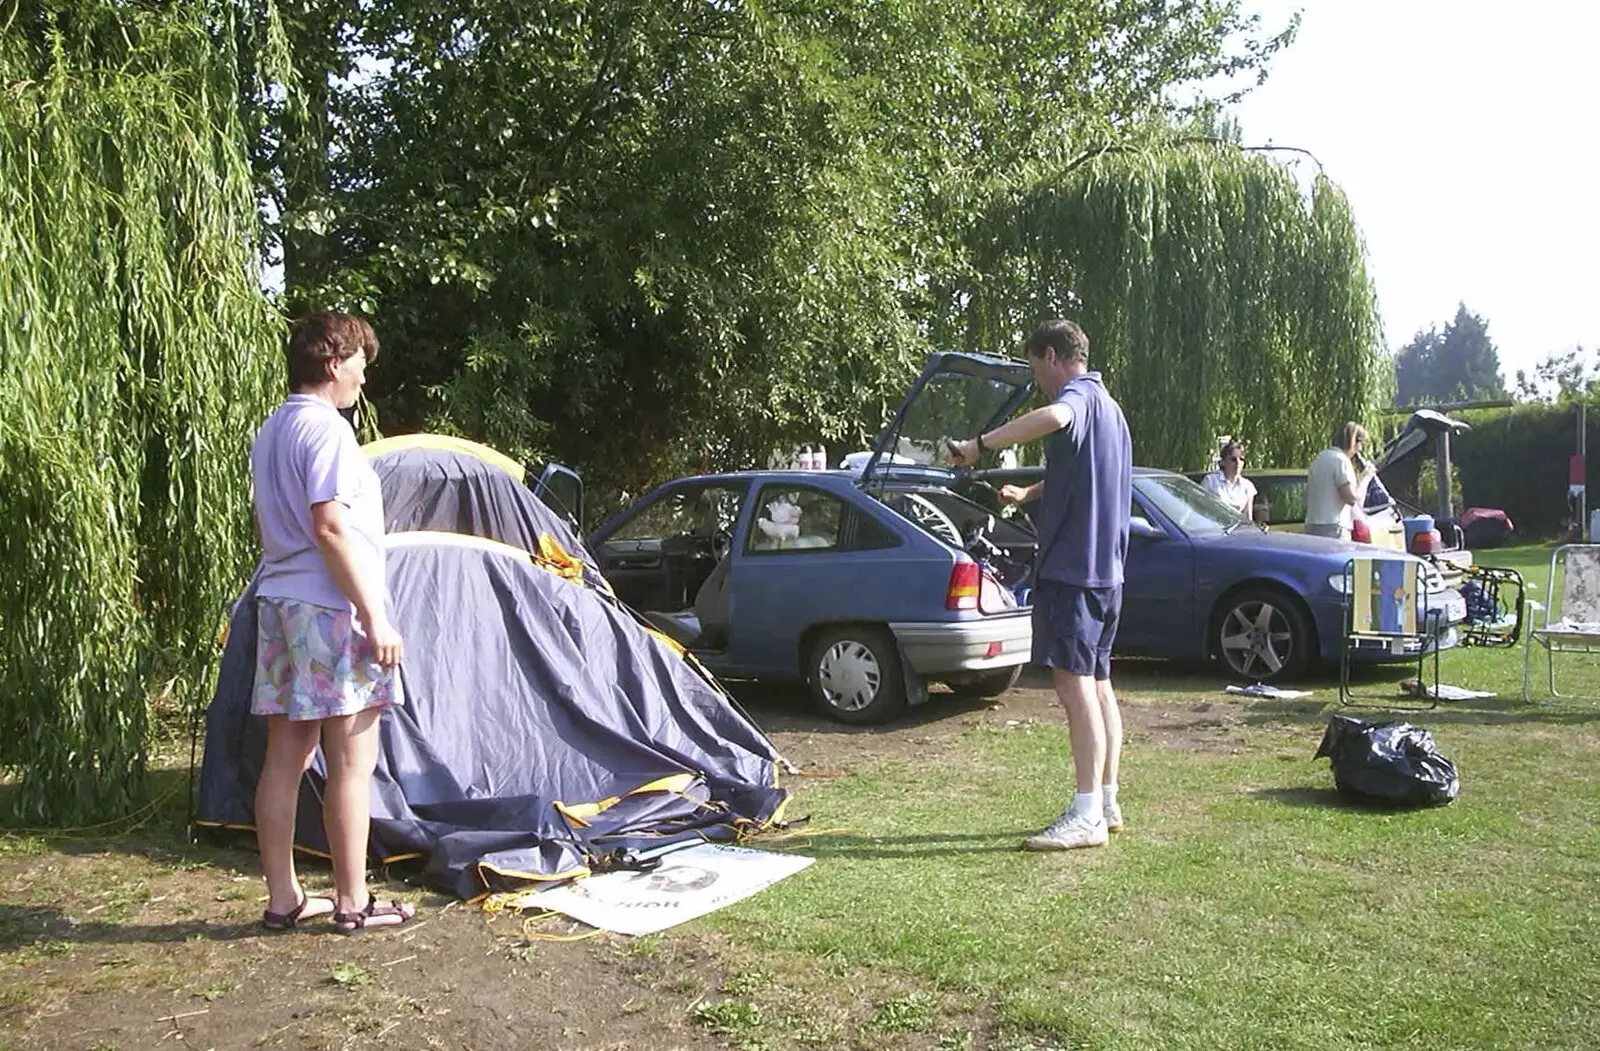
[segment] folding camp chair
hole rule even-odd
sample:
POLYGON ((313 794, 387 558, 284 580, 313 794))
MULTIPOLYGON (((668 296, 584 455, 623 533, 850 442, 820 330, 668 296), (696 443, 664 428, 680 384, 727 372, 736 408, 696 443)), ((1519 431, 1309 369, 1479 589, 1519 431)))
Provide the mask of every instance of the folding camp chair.
POLYGON ((1529 625, 1526 635, 1522 699, 1529 700, 1532 651, 1535 644, 1546 650, 1549 694, 1554 697, 1569 697, 1558 690, 1555 669, 1557 653, 1600 653, 1600 544, 1570 544, 1557 547, 1552 553, 1545 603, 1528 600, 1530 610, 1529 625))
POLYGON ((1466 602, 1467 616, 1459 628, 1462 645, 1498 648, 1512 648, 1521 640, 1525 611, 1524 597, 1525 589, 1523 576, 1514 569, 1482 566, 1472 566, 1465 571, 1459 590, 1466 602))
POLYGON ((1381 701, 1385 707, 1395 707, 1396 695, 1356 695, 1349 680, 1353 656, 1360 651, 1386 650, 1391 656, 1414 656, 1417 663, 1416 681, 1423 686, 1421 699, 1429 709, 1437 706, 1440 677, 1437 632, 1444 610, 1431 607, 1420 576, 1421 562, 1408 559, 1357 557, 1346 563, 1344 581, 1344 630, 1341 638, 1339 695, 1342 706, 1364 701, 1381 701), (1431 689, 1426 687, 1425 664, 1431 654, 1433 667, 1431 689))

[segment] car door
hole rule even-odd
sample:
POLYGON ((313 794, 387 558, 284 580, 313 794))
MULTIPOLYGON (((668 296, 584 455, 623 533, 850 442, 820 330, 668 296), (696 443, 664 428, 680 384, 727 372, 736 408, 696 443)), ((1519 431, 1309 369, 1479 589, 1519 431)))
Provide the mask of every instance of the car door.
POLYGON ((540 500, 567 520, 576 535, 582 535, 585 522, 584 491, 581 476, 575 471, 561 464, 549 463, 544 466, 532 488, 534 493, 540 500))
POLYGON ((1201 649, 1202 632, 1195 622, 1195 550, 1193 542, 1143 502, 1136 491, 1131 510, 1129 546, 1126 557, 1123 602, 1116 647, 1118 652, 1156 656, 1178 656, 1201 649))
POLYGON ((589 545, 618 598, 638 611, 675 612, 690 608, 700 587, 727 551, 749 483, 686 478, 663 487, 615 523, 603 528, 589 545))
POLYGON ((895 549, 903 546, 899 535, 853 501, 853 494, 772 479, 758 487, 732 559, 730 617, 726 655, 729 674, 788 676, 798 671, 800 636, 811 625, 828 622, 861 621, 884 623, 897 618, 907 591, 906 565, 895 549))

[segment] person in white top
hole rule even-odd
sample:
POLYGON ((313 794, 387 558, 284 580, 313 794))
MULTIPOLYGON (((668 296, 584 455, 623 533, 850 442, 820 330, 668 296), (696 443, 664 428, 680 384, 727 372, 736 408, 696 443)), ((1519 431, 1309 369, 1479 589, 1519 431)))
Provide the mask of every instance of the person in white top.
POLYGON ((1308 469, 1306 493, 1305 533, 1349 540, 1353 521, 1364 500, 1367 489, 1376 471, 1368 464, 1358 475, 1353 461, 1368 440, 1367 430, 1355 422, 1345 422, 1334 431, 1331 445, 1315 458, 1308 469))
POLYGON ((1204 488, 1241 514, 1246 520, 1253 521, 1253 506, 1257 491, 1255 485, 1242 475, 1245 453, 1244 443, 1237 439, 1230 439, 1222 445, 1219 454, 1220 469, 1207 475, 1203 481, 1204 488))

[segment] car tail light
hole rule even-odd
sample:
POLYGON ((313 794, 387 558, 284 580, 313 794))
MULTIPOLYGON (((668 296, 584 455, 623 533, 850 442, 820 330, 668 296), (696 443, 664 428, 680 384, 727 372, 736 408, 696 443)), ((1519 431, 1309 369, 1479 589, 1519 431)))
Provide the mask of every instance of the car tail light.
POLYGON ((964 558, 955 563, 952 569, 947 592, 946 608, 950 610, 977 610, 981 583, 981 572, 977 562, 964 558))
POLYGON ((1411 545, 1411 553, 1418 555, 1435 554, 1442 550, 1441 535, 1437 529, 1430 530, 1420 530, 1413 534, 1411 545))
POLYGON ((1362 520, 1357 520, 1352 523, 1351 535, 1351 539, 1356 542, 1365 543, 1371 543, 1371 531, 1366 521, 1362 520))

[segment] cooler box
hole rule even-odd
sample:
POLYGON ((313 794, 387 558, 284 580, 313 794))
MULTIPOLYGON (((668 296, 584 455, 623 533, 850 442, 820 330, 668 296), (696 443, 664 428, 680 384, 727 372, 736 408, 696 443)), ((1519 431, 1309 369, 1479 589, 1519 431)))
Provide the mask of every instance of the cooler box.
POLYGON ((1405 550, 1409 552, 1413 550, 1414 537, 1419 533, 1435 530, 1435 522, 1433 517, 1427 513, 1403 519, 1403 523, 1405 534, 1405 550))

